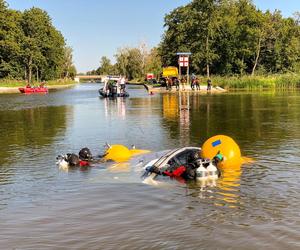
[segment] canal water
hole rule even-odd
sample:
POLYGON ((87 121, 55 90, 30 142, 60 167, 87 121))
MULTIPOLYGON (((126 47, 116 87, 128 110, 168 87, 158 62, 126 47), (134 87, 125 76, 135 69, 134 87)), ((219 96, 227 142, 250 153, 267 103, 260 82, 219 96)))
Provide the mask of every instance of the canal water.
POLYGON ((130 98, 113 100, 99 98, 97 91, 99 84, 82 84, 73 88, 50 93, 46 95, 0 95, 0 249, 192 249, 300 249, 300 181, 300 92, 237 92, 216 95, 189 93, 173 93, 149 95, 142 87, 129 87, 130 98), (94 155, 102 153, 104 143, 134 145, 138 148, 150 150, 154 153, 187 145, 200 146, 208 138, 217 134, 225 134, 233 137, 240 146, 243 155, 254 158, 255 162, 224 174, 218 181, 205 187, 194 184, 186 184, 171 180, 166 181, 168 185, 156 186, 143 184, 138 170, 133 162, 116 167, 111 164, 99 164, 89 169, 81 169, 65 172, 58 169, 55 163, 57 154, 79 151, 83 147, 88 146, 94 155))

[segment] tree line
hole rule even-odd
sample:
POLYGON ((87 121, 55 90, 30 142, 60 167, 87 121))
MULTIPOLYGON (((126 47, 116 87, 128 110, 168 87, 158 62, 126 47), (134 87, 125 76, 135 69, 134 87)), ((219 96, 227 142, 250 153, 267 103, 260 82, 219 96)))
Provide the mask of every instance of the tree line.
POLYGON ((294 18, 284 18, 278 10, 272 12, 268 11, 264 12, 257 9, 255 5, 249 0, 193 0, 189 4, 175 9, 165 17, 165 26, 166 30, 163 36, 159 49, 162 59, 162 63, 168 65, 177 63, 176 51, 188 51, 192 53, 191 60, 192 69, 196 72, 201 74, 206 73, 208 77, 210 73, 222 75, 249 74, 253 75, 258 72, 261 74, 272 73, 282 73, 299 71, 300 67, 300 38, 299 13, 296 13, 294 18))
POLYGON ((53 26, 52 21, 47 12, 37 8, 32 8, 23 12, 9 9, 7 4, 4 0, 0 0, 0 78, 26 80, 31 83, 35 78, 38 81, 72 77, 76 75, 76 69, 72 61, 72 49, 68 47, 62 34, 53 26))
POLYGON ((159 75, 162 66, 161 63, 161 58, 158 52, 157 48, 148 49, 145 43, 141 43, 138 47, 127 47, 119 48, 115 56, 116 62, 113 64, 110 59, 105 56, 102 57, 100 61, 100 65, 97 69, 87 72, 88 75, 95 75, 93 74, 104 75, 108 74, 117 75, 124 75, 130 80, 132 79, 143 78, 147 72, 152 72, 157 75, 159 75))
POLYGON ((189 4, 176 8, 165 16, 165 31, 159 45, 148 53, 140 47, 119 49, 115 55, 116 63, 112 65, 107 57, 102 57, 99 68, 91 72, 102 74, 111 73, 124 74, 132 78, 143 77, 148 70, 158 74, 163 66, 178 66, 177 52, 191 52, 191 72, 198 74, 210 76, 210 74, 231 76, 240 75, 262 75, 278 73, 300 72, 300 13, 295 13, 294 17, 285 18, 278 10, 264 12, 256 8, 252 1, 248 0, 192 0, 189 4))

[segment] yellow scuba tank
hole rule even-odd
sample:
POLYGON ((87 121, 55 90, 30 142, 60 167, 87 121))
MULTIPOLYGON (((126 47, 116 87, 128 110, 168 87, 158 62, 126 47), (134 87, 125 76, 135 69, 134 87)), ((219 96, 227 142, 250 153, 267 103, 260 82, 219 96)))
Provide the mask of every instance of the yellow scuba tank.
POLYGON ((222 168, 229 168, 240 167, 243 162, 241 155, 241 152, 239 147, 237 144, 231 137, 223 135, 217 135, 210 138, 203 143, 201 154, 202 158, 207 158, 212 159, 219 153, 223 156, 223 160, 217 165, 222 168))

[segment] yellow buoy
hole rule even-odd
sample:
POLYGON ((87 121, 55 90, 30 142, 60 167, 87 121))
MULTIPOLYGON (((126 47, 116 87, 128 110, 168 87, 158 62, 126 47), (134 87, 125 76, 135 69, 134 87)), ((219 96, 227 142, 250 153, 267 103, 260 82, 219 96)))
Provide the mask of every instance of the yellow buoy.
POLYGON ((201 155, 203 158, 207 158, 211 159, 219 153, 223 155, 223 160, 220 162, 218 166, 222 168, 229 168, 240 167, 242 163, 242 159, 240 149, 236 142, 230 137, 229 136, 221 135, 217 135, 210 138, 203 144, 202 149, 201 155))
POLYGON ((123 162, 129 160, 129 159, 131 156, 130 150, 126 147, 124 145, 120 145, 116 144, 117 145, 111 145, 106 151, 105 160, 111 160, 117 162, 123 162))
POLYGON ((133 149, 128 149, 126 146, 122 145, 117 144, 109 146, 105 153, 106 154, 104 158, 106 160, 111 160, 117 162, 123 162, 127 161, 132 157, 141 154, 145 154, 150 152, 149 150, 133 149))

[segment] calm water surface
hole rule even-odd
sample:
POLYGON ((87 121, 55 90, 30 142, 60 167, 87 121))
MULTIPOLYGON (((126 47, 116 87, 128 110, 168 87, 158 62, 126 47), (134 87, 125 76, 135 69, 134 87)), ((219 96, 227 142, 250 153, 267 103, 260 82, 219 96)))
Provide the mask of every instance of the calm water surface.
POLYGON ((97 94, 98 84, 81 84, 72 89, 51 92, 47 95, 0 95, 0 245, 2 249, 181 249, 299 249, 300 245, 300 106, 300 92, 291 92, 232 93, 219 95, 175 94, 157 94, 149 97, 143 88, 129 87, 130 98, 114 100, 99 99, 97 94), (54 162, 59 153, 78 152, 81 147, 88 146, 94 154, 102 153, 104 143, 132 145, 155 152, 187 145, 200 146, 208 137, 221 133, 233 137, 241 147, 243 155, 255 158, 255 163, 227 173, 213 186, 201 187, 195 184, 184 184, 169 180, 166 186, 158 187, 142 184, 139 171, 133 164, 115 167, 110 164, 97 165, 91 169, 66 172, 59 171, 54 162))

